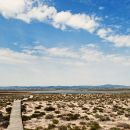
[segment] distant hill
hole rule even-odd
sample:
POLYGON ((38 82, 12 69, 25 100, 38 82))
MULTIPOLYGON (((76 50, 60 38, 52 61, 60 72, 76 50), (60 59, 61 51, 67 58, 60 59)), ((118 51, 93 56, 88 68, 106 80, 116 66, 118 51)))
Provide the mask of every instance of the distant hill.
POLYGON ((18 91, 22 90, 20 91, 25 90, 29 91, 32 90, 37 90, 35 91, 40 90, 68 90, 66 89, 70 90, 68 89, 74 90, 79 89, 77 90, 86 89, 90 90, 95 89, 123 89, 127 88, 125 89, 130 89, 130 86, 121 85, 117 85, 105 84, 106 85, 91 86, 84 86, 86 85, 82 86, 83 85, 79 86, 2 86, 1 85, 0 90, 20 90, 18 91))

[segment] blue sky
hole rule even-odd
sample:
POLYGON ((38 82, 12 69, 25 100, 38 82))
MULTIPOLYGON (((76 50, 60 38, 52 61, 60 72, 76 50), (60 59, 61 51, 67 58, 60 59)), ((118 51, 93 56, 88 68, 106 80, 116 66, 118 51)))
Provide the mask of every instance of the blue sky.
POLYGON ((130 0, 92 0, 18 0, 0 0, 0 73, 0 85, 71 85, 86 85, 109 84, 121 84, 130 85, 129 76, 130 78, 130 16, 129 12, 130 8, 130 0))

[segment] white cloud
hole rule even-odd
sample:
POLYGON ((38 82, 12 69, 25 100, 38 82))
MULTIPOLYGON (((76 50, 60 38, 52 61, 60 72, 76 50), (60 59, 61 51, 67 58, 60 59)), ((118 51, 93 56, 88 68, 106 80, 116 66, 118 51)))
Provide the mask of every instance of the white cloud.
POLYGON ((8 49, 0 49, 0 59, 1 59, 0 63, 7 61, 7 62, 16 64, 21 62, 26 63, 32 62, 34 59, 34 63, 37 60, 41 61, 46 59, 47 60, 52 59, 63 63, 64 64, 69 62, 73 62, 69 64, 72 64, 77 65, 74 63, 80 63, 86 65, 84 64, 95 63, 109 62, 112 63, 119 63, 123 65, 129 66, 130 64, 130 56, 126 56, 114 54, 105 54, 96 47, 88 44, 87 46, 82 46, 78 49, 74 49, 63 47, 62 48, 58 47, 54 47, 48 48, 44 46, 35 46, 31 48, 28 48, 24 49, 20 52, 16 52, 12 50, 8 49))
POLYGON ((129 47, 130 45, 130 35, 120 35, 114 34, 116 35, 110 35, 107 37, 105 38, 109 41, 115 43, 116 46, 119 47, 129 47))
POLYGON ((77 29, 84 29, 89 31, 90 32, 96 31, 95 30, 98 26, 98 22, 95 22, 99 19, 93 16, 91 16, 84 14, 72 14, 71 12, 67 11, 68 12, 63 11, 58 13, 54 16, 53 21, 53 25, 59 28, 63 29, 67 26, 77 29))
POLYGON ((120 35, 122 34, 118 35, 120 34, 115 34, 113 30, 109 28, 102 28, 98 30, 97 33, 98 36, 106 40, 115 44, 115 46, 120 47, 129 47, 130 45, 130 35, 120 35))
POLYGON ((31 0, 3 0, 5 1, 1 0, 0 1, 0 13, 7 18, 15 18, 17 15, 22 13, 26 10, 31 6, 32 2, 31 0))
POLYGON ((126 56, 114 54, 105 54, 101 51, 96 48, 91 44, 90 46, 83 46, 78 49, 77 50, 65 47, 65 48, 56 47, 48 48, 44 46, 36 46, 31 48, 25 49, 27 50, 24 49, 20 52, 18 52, 8 49, 1 48, 0 51, 0 85, 76 85, 83 84, 81 85, 90 84, 94 84, 92 85, 99 84, 111 83, 114 84, 130 84, 129 80, 130 68, 129 70, 130 64, 130 56, 126 56))
POLYGON ((105 39, 106 37, 110 35, 111 32, 112 34, 112 30, 109 28, 99 28, 101 29, 97 30, 97 35, 101 38, 105 39))
POLYGON ((22 20, 25 22, 29 23, 33 20, 37 20, 41 22, 48 22, 54 26, 61 29, 66 29, 64 28, 69 27, 77 29, 84 29, 90 32, 94 32, 98 25, 98 23, 97 21, 99 20, 97 17, 88 15, 89 14, 72 14, 72 13, 68 11, 64 11, 58 12, 55 8, 55 7, 50 6, 50 7, 43 2, 42 2, 39 0, 4 0, 0 0, 0 14, 7 18, 13 18, 22 20))
POLYGON ((111 28, 107 28, 102 27, 101 23, 99 22, 101 18, 97 17, 93 15, 78 13, 79 14, 74 14, 69 11, 64 11, 58 12, 55 7, 46 5, 46 3, 42 2, 40 1, 42 0, 0 0, 0 14, 6 18, 12 18, 21 20, 25 22, 29 23, 33 20, 37 20, 41 22, 46 22, 52 25, 57 28, 59 28, 63 30, 69 27, 76 29, 83 29, 89 32, 94 33, 96 30, 96 33, 99 37, 115 44, 115 46, 120 47, 129 47, 130 45, 130 35, 124 35, 115 33, 111 28))
POLYGON ((29 23, 34 20, 37 20, 41 22, 45 22, 50 24, 57 28, 64 30, 65 29, 68 27, 76 29, 83 29, 87 31, 92 33, 92 32, 97 34, 99 37, 115 44, 115 46, 120 47, 126 46, 126 47, 130 46, 130 35, 122 35, 117 34, 110 28, 105 27, 107 28, 102 27, 101 23, 99 23, 100 19, 102 19, 93 15, 85 14, 77 13, 79 14, 74 14, 69 11, 64 11, 58 12, 55 7, 46 5, 46 3, 42 2, 39 0, 0 0, 0 14, 7 18, 12 18, 21 20, 25 22, 29 23))
POLYGON ((56 11, 57 10, 53 7, 49 7, 46 5, 42 5, 44 6, 33 7, 25 13, 24 12, 20 14, 18 14, 16 18, 24 21, 28 23, 29 23, 33 20, 37 20, 41 22, 44 22, 49 19, 52 19, 53 15, 55 15, 56 11))

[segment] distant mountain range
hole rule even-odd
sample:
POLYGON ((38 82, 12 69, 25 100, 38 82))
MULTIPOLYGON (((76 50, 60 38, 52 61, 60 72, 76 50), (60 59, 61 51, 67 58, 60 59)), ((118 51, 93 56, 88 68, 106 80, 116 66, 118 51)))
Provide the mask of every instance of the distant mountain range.
POLYGON ((33 90, 31 91, 35 90, 38 91, 42 90, 40 91, 45 90, 79 90, 86 89, 90 90, 97 89, 123 89, 127 88, 125 89, 130 89, 130 86, 121 85, 117 85, 105 84, 106 85, 91 86, 2 86, 1 85, 0 90, 22 90, 20 91, 25 90, 29 91, 33 90))

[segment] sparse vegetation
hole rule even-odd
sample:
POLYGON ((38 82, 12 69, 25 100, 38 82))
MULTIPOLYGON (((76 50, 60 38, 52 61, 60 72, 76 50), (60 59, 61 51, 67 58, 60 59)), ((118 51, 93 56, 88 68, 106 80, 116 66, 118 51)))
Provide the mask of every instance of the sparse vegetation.
MULTIPOLYGON (((130 94, 63 94, 65 95, 59 94, 48 94, 40 95, 36 94, 30 99, 26 100, 22 102, 22 118, 25 130, 98 130, 103 129, 101 130, 106 130, 107 126, 106 124, 110 122, 112 124, 111 128, 108 129, 113 130, 125 130, 130 129, 130 124, 126 121, 130 119, 130 94)), ((11 96, 5 98, 5 97, 0 98, 0 104, 1 102, 0 111, 0 128, 2 128, 2 130, 8 126, 12 103, 16 96, 11 97, 11 96)), ((22 98, 24 97, 22 96, 18 97, 17 95, 17 99, 22 98)))

